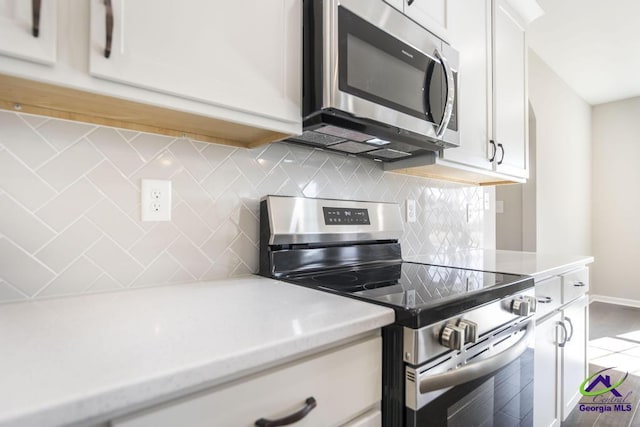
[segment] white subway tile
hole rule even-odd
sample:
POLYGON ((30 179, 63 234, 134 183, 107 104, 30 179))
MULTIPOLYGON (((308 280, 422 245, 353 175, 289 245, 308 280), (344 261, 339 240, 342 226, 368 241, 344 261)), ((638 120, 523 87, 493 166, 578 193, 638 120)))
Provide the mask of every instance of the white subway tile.
POLYGON ((56 195, 55 191, 30 169, 26 167, 6 150, 0 151, 0 187, 28 209, 35 210, 56 195))
POLYGON ((83 256, 72 264, 64 271, 52 282, 37 295, 40 296, 48 296, 71 295, 83 293, 103 272, 93 263, 83 256))
POLYGON ((83 214, 100 200, 102 196, 90 182, 86 178, 82 178, 69 187, 53 199, 36 211, 36 215, 55 230, 60 231, 75 221, 83 214))
POLYGON ((132 286, 144 286, 155 285, 167 282, 181 267, 179 265, 172 257, 165 253, 163 253, 135 280, 132 286))
POLYGON ((175 139, 175 138, 164 136, 145 133, 138 133, 138 134, 131 132, 126 134, 120 131, 125 137, 133 135, 133 138, 127 138, 134 149, 141 155, 142 159, 146 162, 150 161, 162 151, 166 149, 175 139))
POLYGON ((0 111, 0 143, 4 145, 6 149, 12 152, 15 156, 19 158, 29 167, 35 169, 56 154, 56 151, 35 131, 17 115, 12 113, 0 111))
POLYGON ((129 253, 143 265, 147 265, 162 252, 167 249, 172 242, 177 238, 179 232, 171 222, 158 222, 137 242, 129 249, 129 253))
POLYGON ((200 246, 211 236, 213 232, 187 204, 182 203, 172 212, 172 220, 178 229, 193 242, 196 246, 200 246))
POLYGON ((136 186, 129 181, 125 176, 107 161, 104 161, 91 171, 87 176, 90 181, 123 211, 131 215, 137 213, 136 205, 139 201, 139 194, 136 186))
POLYGON ((80 141, 62 152, 38 169, 37 173, 50 185, 54 187, 57 191, 61 191, 80 177, 88 173, 99 163, 103 160, 103 156, 95 150, 92 145, 85 140, 80 141))
POLYGON ((6 282, 0 279, 0 302, 4 302, 24 300, 29 297, 28 296, 6 282))
POLYGON ((50 120, 37 128, 38 132, 59 151, 62 151, 76 142, 82 137, 92 131, 95 127, 95 126, 78 122, 59 120, 50 120))
POLYGON ((192 144, 188 139, 177 139, 169 148, 169 150, 176 158, 180 159, 180 162, 185 169, 194 177, 196 181, 200 181, 206 177, 211 172, 212 168, 209 162, 192 144))
POLYGON ((104 127, 100 127, 86 136, 104 155, 107 158, 127 177, 145 164, 140 156, 124 138, 114 129, 104 127))
POLYGON ((114 203, 107 199, 104 199, 87 212, 86 217, 102 231, 108 235, 122 247, 127 248, 144 236, 144 230, 126 214, 116 207, 114 203))
POLYGON ((55 238, 35 254, 38 259, 55 271, 59 273, 84 252, 88 248, 101 238, 102 232, 87 220, 85 218, 81 218, 55 238))
POLYGON ((181 236, 169 247, 168 251, 180 264, 185 270, 198 279, 200 279, 210 267, 211 261, 196 247, 187 239, 183 236, 181 236))
POLYGON ((0 279, 10 283, 21 292, 28 296, 32 296, 52 279, 55 277, 54 272, 44 266, 29 254, 5 238, 0 237, 0 279))
POLYGON ((28 252, 33 253, 48 241, 54 237, 54 231, 45 224, 30 211, 24 208, 15 202, 4 193, 0 197, 0 233, 5 235, 28 252))
POLYGON ((86 254, 91 260, 123 285, 127 286, 141 273, 143 269, 128 253, 118 246, 108 237, 103 237, 100 241, 93 246, 86 254))

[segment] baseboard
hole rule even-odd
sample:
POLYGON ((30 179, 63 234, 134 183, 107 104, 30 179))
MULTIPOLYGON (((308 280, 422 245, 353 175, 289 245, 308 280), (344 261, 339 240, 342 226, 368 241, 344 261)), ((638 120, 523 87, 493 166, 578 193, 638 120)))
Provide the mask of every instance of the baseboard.
POLYGON ((636 300, 629 299, 623 298, 613 297, 602 295, 595 295, 591 294, 589 299, 589 303, 596 302, 600 302, 620 305, 638 308, 640 308, 640 301, 636 300))

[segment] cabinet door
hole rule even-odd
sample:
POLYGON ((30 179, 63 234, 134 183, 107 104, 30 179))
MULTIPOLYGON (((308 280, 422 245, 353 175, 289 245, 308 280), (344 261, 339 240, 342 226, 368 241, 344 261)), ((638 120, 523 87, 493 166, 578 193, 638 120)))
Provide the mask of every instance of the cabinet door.
POLYGON ((448 11, 448 0, 405 0, 404 9, 404 13, 419 24, 446 41, 449 40, 447 25, 448 21, 447 17, 448 11))
POLYGON ((91 0, 91 14, 90 72, 94 76, 203 102, 222 107, 294 123, 300 121, 301 61, 301 0, 245 1, 224 1, 190 0, 183 2, 167 0, 111 0, 114 20, 111 57, 105 58, 106 31, 105 18, 106 8, 104 0, 91 0))
POLYGON ((588 310, 587 297, 582 297, 575 302, 567 306, 563 311, 563 321, 569 330, 569 334, 570 338, 562 350, 562 420, 564 421, 569 415, 582 396, 579 391, 579 387, 586 377, 588 370, 587 350, 588 336, 588 310))
POLYGON ((541 427, 560 426, 560 413, 557 384, 560 378, 560 356, 558 347, 559 333, 558 325, 562 314, 558 313, 536 326, 535 344, 534 381, 534 426, 541 427))
POLYGON ((526 38, 525 29, 519 17, 509 7, 504 0, 494 0, 493 27, 493 60, 494 122, 493 133, 496 144, 501 144, 497 151, 495 163, 495 170, 502 173, 522 178, 528 178, 527 105, 526 82, 526 38))
POLYGON ((491 35, 490 31, 491 13, 491 0, 459 0, 448 3, 447 24, 451 45, 459 52, 458 105, 460 147, 444 150, 444 159, 481 169, 491 170, 492 166, 488 156, 489 123, 491 70, 490 55, 491 35))
POLYGON ((0 54, 2 54, 45 64, 53 64, 56 60, 57 13, 57 0, 40 0, 39 19, 34 19, 33 15, 37 2, 22 0, 0 0, 0 54), (34 27, 38 28, 37 38, 34 34, 34 27))

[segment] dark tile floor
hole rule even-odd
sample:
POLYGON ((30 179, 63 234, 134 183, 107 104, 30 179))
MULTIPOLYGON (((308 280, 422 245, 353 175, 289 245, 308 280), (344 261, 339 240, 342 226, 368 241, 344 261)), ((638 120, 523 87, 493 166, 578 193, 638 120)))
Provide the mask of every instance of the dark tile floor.
MULTIPOLYGON (((589 357, 590 361, 590 374, 605 368, 616 367, 616 372, 612 373, 613 379, 626 372, 630 373, 628 377, 620 388, 620 392, 630 392, 629 401, 633 403, 631 411, 625 412, 581 412, 577 406, 561 427, 596 427, 623 426, 640 427, 640 308, 633 308, 617 305, 595 302, 590 305, 589 357)), ((593 398, 584 397, 581 401, 590 402, 593 398)))

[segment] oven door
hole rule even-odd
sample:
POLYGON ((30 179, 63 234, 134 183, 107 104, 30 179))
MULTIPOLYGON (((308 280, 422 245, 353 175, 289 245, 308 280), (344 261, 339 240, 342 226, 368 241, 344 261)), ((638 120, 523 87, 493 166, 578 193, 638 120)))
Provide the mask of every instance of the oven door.
POLYGON ((534 327, 534 322, 531 318, 524 326, 521 324, 507 331, 499 331, 492 336, 483 338, 482 342, 453 356, 443 362, 441 358, 419 369, 407 369, 407 395, 406 426, 436 425, 441 426, 533 426, 533 375, 534 353, 532 340, 534 327))
POLYGON ((458 145, 456 98, 456 87, 458 63, 457 53, 439 39, 383 2, 364 2, 360 0, 333 0, 324 3, 334 5, 332 20, 338 25, 331 25, 324 31, 332 35, 329 49, 324 50, 330 56, 324 60, 331 68, 324 72, 324 86, 330 89, 326 94, 325 106, 347 112, 355 116, 373 120, 421 134, 434 141, 445 142, 449 145, 458 145))

